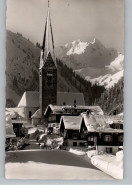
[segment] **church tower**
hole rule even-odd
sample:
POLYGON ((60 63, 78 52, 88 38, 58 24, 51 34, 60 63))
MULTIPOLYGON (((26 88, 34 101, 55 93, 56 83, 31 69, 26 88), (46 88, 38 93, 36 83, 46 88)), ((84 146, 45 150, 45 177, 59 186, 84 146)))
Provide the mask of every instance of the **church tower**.
POLYGON ((52 27, 51 22, 49 6, 49 0, 48 2, 48 10, 45 27, 43 42, 40 59, 39 78, 39 101, 41 114, 42 118, 43 118, 45 110, 49 104, 57 105, 57 71, 55 54, 54 49, 54 43, 52 27))

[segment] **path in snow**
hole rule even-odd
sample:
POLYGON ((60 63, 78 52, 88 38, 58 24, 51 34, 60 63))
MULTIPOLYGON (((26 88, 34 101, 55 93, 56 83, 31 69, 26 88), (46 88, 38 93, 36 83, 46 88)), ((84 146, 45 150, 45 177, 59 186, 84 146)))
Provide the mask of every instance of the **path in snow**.
POLYGON ((81 158, 74 154, 64 151, 53 151, 38 150, 34 151, 23 151, 7 152, 6 159, 6 166, 5 164, 6 172, 6 178, 13 179, 19 178, 20 179, 88 179, 92 180, 99 179, 112 179, 111 177, 101 171, 96 169, 93 165, 84 159, 81 158))

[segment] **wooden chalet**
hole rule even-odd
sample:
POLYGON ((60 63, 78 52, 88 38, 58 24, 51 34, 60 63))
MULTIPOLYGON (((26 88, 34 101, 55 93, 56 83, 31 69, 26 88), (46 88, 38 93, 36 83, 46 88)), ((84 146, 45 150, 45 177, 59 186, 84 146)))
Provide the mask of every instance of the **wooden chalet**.
POLYGON ((50 123, 59 123, 61 118, 61 116, 78 116, 82 113, 90 110, 90 112, 94 112, 94 113, 102 115, 103 113, 102 109, 98 106, 81 106, 77 105, 71 106, 65 105, 61 106, 53 105, 50 104, 47 108, 44 114, 45 118, 47 118, 49 124, 50 123))
POLYGON ((112 153, 114 154, 119 150, 119 146, 123 146, 123 129, 120 128, 124 126, 119 126, 119 130, 118 128, 112 128, 112 126, 110 127, 105 121, 105 117, 100 115, 91 115, 93 114, 88 115, 87 113, 83 113, 82 116, 82 123, 81 125, 82 131, 88 131, 88 146, 95 146, 97 147, 99 151, 103 151, 108 153, 112 153))
POLYGON ((87 144, 87 137, 88 133, 87 131, 83 131, 82 133, 81 129, 82 117, 80 116, 62 116, 60 122, 60 127, 59 125, 60 132, 60 136, 63 136, 66 144, 68 146, 76 147, 81 146, 86 146, 87 144))

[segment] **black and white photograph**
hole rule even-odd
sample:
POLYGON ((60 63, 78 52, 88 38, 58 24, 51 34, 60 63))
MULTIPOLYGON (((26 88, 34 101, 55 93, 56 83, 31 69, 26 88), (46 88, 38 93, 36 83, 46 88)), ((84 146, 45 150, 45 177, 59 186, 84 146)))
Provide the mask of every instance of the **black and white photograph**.
POLYGON ((6 97, 5 120, 5 175, 6 179, 16 179, 61 180, 107 180, 111 181, 123 179, 123 151, 124 133, 123 126, 124 112, 123 114, 124 100, 123 94, 124 88, 124 0, 7 0, 6 23, 6 97))

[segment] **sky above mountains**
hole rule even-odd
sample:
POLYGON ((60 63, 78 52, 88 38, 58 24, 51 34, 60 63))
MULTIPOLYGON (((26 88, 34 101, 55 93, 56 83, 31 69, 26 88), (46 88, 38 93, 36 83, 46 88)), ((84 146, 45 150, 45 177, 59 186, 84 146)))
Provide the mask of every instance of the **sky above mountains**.
MULTIPOLYGON (((72 42, 73 40, 80 39, 84 41, 92 41, 95 37, 100 40, 106 47, 110 47, 114 48, 123 53, 123 49, 124 23, 124 0, 50 0, 50 10, 53 29, 55 44, 56 46, 65 44, 68 42, 72 42)), ((43 36, 44 32, 44 28, 47 12, 47 0, 7 0, 7 29, 12 31, 21 33, 32 41, 42 43, 43 36)))

